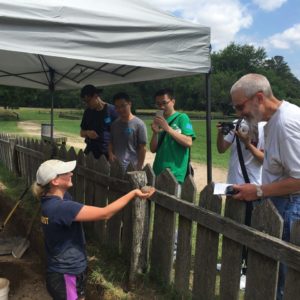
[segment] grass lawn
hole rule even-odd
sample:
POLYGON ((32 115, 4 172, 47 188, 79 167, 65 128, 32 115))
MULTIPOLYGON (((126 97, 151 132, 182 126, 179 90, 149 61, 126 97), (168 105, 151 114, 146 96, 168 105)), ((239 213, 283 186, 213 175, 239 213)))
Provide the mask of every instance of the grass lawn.
MULTIPOLYGON (((197 137, 193 144, 192 151, 192 160, 206 164, 206 127, 205 120, 191 120, 197 137)), ((59 112, 70 113, 70 111, 78 113, 78 110, 73 109, 54 109, 54 122, 55 130, 76 136, 79 135, 80 120, 72 120, 59 118, 59 112)), ((50 109, 28 108, 21 108, 15 111, 19 116, 19 121, 31 121, 39 124, 46 123, 50 123, 50 109)), ((227 168, 229 156, 229 151, 224 154, 218 154, 216 147, 216 133, 217 135, 216 126, 217 120, 213 120, 212 123, 212 160, 213 166, 218 167, 227 168)), ((17 127, 17 121, 0 121, 0 131, 8 133, 20 133, 23 131, 17 127)), ((144 119, 147 126, 148 132, 148 141, 151 137, 151 130, 150 125, 153 119, 149 118, 144 119)), ((203 111, 198 114, 203 116, 203 111)))

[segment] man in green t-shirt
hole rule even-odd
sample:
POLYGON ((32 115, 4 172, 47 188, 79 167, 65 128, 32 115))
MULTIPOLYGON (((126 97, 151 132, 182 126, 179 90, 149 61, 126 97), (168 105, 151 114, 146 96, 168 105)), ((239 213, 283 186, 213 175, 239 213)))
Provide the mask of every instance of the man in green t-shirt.
POLYGON ((155 95, 155 105, 161 110, 161 114, 158 112, 155 117, 151 126, 153 133, 150 145, 151 152, 156 153, 153 168, 155 174, 158 175, 168 167, 179 183, 183 183, 187 173, 188 163, 189 163, 190 149, 195 138, 195 134, 189 117, 184 113, 176 112, 174 108, 175 100, 172 90, 168 89, 161 89, 155 95))

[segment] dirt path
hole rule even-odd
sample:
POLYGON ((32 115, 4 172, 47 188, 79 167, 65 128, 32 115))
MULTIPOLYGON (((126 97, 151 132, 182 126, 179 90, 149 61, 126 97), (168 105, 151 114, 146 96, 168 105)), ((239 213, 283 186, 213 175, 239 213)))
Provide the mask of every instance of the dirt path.
MULTIPOLYGON (((206 165, 194 162, 192 163, 195 173, 194 177, 197 188, 198 191, 202 190, 205 186, 207 181, 207 169, 206 165)), ((32 122, 18 122, 18 126, 25 132, 25 135, 36 136, 40 136, 40 125, 36 123, 32 122)), ((85 146, 85 144, 82 137, 69 134, 67 136, 67 145, 72 146, 79 149, 83 149, 85 146)), ((214 182, 226 182, 227 171, 223 169, 219 168, 212 168, 212 177, 214 182)), ((149 151, 147 151, 145 163, 148 163, 152 166, 154 159, 155 154, 154 154, 149 151)), ((64 132, 55 131, 55 136, 66 136, 64 132)))

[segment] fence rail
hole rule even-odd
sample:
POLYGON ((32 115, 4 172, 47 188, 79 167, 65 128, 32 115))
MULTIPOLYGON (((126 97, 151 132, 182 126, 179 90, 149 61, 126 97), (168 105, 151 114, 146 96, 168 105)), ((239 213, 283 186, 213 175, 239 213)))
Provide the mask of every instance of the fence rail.
POLYGON ((128 263, 129 286, 133 286, 139 274, 149 272, 151 279, 165 285, 172 285, 182 299, 233 299, 240 299, 239 286, 242 250, 243 246, 248 246, 248 262, 247 281, 244 298, 260 300, 275 299, 279 262, 284 263, 288 267, 285 289, 285 299, 299 299, 300 261, 300 222, 295 222, 292 233, 293 244, 281 241, 283 221, 270 200, 264 200, 254 208, 251 227, 242 224, 245 214, 245 203, 228 198, 225 203, 224 214, 221 213, 224 202, 219 196, 213 195, 213 184, 207 186, 201 191, 199 201, 196 198, 197 191, 192 177, 187 177, 182 187, 181 198, 176 197, 178 186, 174 176, 167 170, 155 178, 152 168, 148 165, 141 171, 135 171, 130 165, 125 175, 118 161, 111 164, 103 157, 96 161, 91 155, 85 156, 81 150, 77 154, 72 147, 68 152, 64 145, 60 146, 45 144, 41 141, 20 138, 0 133, 0 161, 11 171, 25 178, 28 185, 34 181, 37 168, 44 160, 54 157, 65 160, 77 160, 77 167, 74 172, 71 193, 75 200, 89 205, 104 206, 130 190, 147 184, 155 185, 157 191, 149 201, 134 200, 121 212, 106 222, 102 221, 84 224, 89 238, 97 239, 105 247, 113 248, 125 257, 128 263), (219 274, 216 269, 218 258, 223 265, 219 274), (177 239, 176 259, 174 263, 174 245, 177 239), (218 249, 222 237, 222 255, 218 249), (218 275, 221 283, 216 284, 218 275))

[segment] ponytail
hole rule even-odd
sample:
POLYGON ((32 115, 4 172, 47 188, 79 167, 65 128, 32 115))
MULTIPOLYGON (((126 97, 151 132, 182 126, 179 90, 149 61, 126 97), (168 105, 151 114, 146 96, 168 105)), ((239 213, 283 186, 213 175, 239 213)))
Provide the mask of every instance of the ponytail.
POLYGON ((46 186, 42 186, 40 185, 36 182, 34 182, 31 187, 32 192, 35 198, 36 197, 39 201, 43 195, 44 197, 50 189, 50 185, 48 183, 46 186))

